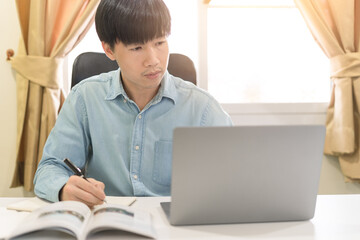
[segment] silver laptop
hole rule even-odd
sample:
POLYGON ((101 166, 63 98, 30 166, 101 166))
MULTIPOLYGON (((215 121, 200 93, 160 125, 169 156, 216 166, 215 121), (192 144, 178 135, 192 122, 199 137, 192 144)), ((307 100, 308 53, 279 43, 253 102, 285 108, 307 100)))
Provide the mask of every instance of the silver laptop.
POLYGON ((310 126, 245 126, 223 127, 194 127, 178 128, 174 130, 171 194, 171 203, 160 203, 172 225, 215 224, 285 221, 298 221, 311 219, 314 214, 322 161, 325 130, 325 126, 310 126))

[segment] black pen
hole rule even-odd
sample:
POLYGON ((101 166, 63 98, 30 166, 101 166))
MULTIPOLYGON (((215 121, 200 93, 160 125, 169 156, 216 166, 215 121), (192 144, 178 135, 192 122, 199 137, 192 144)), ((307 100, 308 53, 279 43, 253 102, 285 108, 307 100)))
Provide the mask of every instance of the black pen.
MULTIPOLYGON (((63 160, 66 165, 72 170, 74 174, 78 176, 83 178, 84 179, 89 182, 84 175, 79 167, 78 167, 67 158, 66 158, 63 160)), ((107 202, 104 198, 103 202, 107 203, 107 202)))
POLYGON ((67 158, 65 158, 64 161, 65 164, 72 170, 74 174, 83 178, 88 181, 84 175, 83 174, 81 170, 67 158))

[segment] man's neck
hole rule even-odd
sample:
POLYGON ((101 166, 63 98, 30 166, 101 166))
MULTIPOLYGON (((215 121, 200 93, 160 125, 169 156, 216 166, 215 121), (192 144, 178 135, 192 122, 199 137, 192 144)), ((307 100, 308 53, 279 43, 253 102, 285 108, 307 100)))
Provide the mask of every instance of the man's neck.
POLYGON ((141 111, 145 108, 148 103, 152 100, 157 93, 157 89, 156 91, 147 91, 137 92, 133 94, 129 92, 127 92, 128 95, 130 99, 134 101, 140 110, 141 111))
POLYGON ((130 99, 134 101, 140 110, 141 111, 145 108, 148 103, 154 98, 158 91, 160 87, 160 85, 159 84, 158 88, 145 89, 129 88, 124 84, 123 85, 124 89, 127 95, 130 99))
POLYGON ((160 83, 157 87, 149 88, 145 88, 132 84, 129 82, 124 82, 124 78, 120 75, 120 80, 127 95, 130 99, 134 101, 140 110, 141 112, 146 106, 156 95, 157 94, 161 84, 160 83))

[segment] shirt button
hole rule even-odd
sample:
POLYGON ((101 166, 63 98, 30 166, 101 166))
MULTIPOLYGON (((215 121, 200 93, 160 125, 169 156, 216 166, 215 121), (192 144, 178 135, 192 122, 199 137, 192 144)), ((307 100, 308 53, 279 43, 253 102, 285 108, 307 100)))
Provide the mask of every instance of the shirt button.
POLYGON ((141 119, 142 117, 142 115, 139 115, 138 118, 141 119))
POLYGON ((135 146, 135 149, 138 150, 139 150, 140 147, 139 146, 135 146))
POLYGON ((125 103, 128 101, 125 99, 122 101, 125 103))
POLYGON ((133 177, 136 181, 138 178, 138 176, 137 175, 133 175, 133 177))

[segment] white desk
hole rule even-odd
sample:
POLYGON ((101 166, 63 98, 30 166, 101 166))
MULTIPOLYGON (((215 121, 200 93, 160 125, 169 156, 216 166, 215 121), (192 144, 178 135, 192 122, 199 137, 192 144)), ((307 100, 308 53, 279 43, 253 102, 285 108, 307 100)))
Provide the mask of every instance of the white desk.
MULTIPOLYGON (((311 221, 297 222, 267 223, 213 225, 191 226, 174 227, 169 224, 159 204, 162 201, 169 201, 168 197, 144 198, 138 198, 132 207, 137 208, 145 209, 151 212, 153 216, 153 223, 158 234, 158 239, 219 239, 223 240, 234 239, 250 239, 254 240, 263 239, 279 239, 286 240, 290 239, 303 240, 307 239, 332 240, 336 239, 343 240, 360 240, 360 195, 319 195, 318 197, 315 216, 311 221)), ((6 214, 0 214, 0 223, 7 223, 6 229, 12 228, 16 222, 13 217, 17 214, 19 222, 24 215, 20 213, 11 213, 6 212, 6 214)), ((4 207, 8 204, 17 201, 23 200, 23 198, 0 198, 0 207, 4 207)), ((0 228, 0 236, 5 232, 4 228, 0 228)), ((120 239, 111 236, 102 239, 120 239)))

